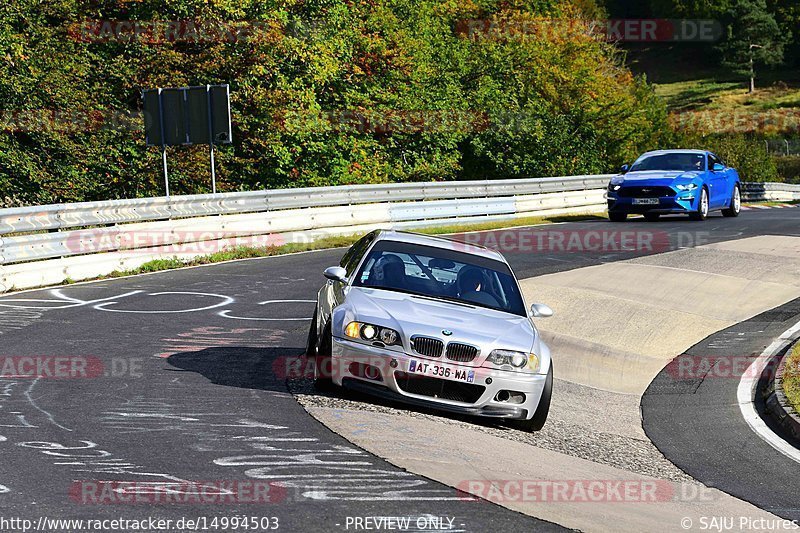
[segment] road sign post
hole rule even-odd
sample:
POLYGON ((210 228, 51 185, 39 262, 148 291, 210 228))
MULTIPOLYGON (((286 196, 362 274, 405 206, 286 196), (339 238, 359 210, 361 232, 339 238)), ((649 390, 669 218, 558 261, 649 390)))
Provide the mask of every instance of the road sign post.
POLYGON ((230 97, 229 86, 225 84, 177 88, 162 88, 143 91, 146 142, 147 146, 160 146, 162 153, 162 165, 164 174, 166 195, 169 196, 169 185, 166 153, 168 146, 187 146, 208 143, 211 171, 212 193, 216 193, 215 144, 230 144, 232 140, 232 133, 230 113, 230 97))

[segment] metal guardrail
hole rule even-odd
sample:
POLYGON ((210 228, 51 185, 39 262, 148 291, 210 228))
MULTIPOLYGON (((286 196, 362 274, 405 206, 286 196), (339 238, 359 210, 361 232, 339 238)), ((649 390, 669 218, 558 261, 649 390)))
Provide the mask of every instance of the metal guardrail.
MULTIPOLYGON (((549 213, 571 213, 603 210, 605 203, 603 194, 611 175, 586 175, 582 176, 486 181, 442 182, 326 187, 135 199, 37 206, 0 210, 0 292, 61 282, 64 278, 83 279, 135 267, 149 260, 177 255, 187 258, 238 245, 263 245, 305 241, 324 235, 351 234, 378 227, 404 228, 512 218, 549 213), (198 252, 191 252, 194 243, 198 252)), ((744 183, 744 200, 800 201, 800 185, 772 183, 744 183)))
POLYGON ((36 206, 0 210, 0 264, 4 264, 142 247, 153 247, 153 239, 140 239, 142 234, 158 235, 157 244, 171 244, 228 237, 320 228, 326 225, 338 226, 487 215, 512 214, 517 210, 513 198, 598 189, 604 187, 609 175, 513 180, 413 183, 309 188, 150 198, 36 206), (365 216, 371 209, 347 207, 365 204, 385 206, 381 213, 365 216), (339 208, 332 211, 313 208, 339 208))
POLYGON ((68 228, 127 223, 178 218, 270 211, 284 209, 362 204, 369 203, 455 199, 525 195, 603 188, 610 175, 583 176, 485 181, 439 182, 304 188, 214 194, 164 197, 36 206, 0 210, 0 235, 43 230, 60 230, 68 228))
POLYGON ((749 182, 743 184, 743 195, 745 199, 756 201, 766 201, 770 200, 783 201, 800 200, 800 184, 793 184, 766 182, 749 182))

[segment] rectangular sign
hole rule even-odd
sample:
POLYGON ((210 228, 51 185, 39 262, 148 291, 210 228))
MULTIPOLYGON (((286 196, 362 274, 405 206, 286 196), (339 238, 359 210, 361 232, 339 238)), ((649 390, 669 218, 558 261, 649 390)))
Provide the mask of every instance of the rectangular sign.
POLYGON ((232 134, 228 85, 209 85, 204 86, 177 88, 169 88, 146 90, 143 94, 146 144, 150 146, 167 146, 209 144, 227 144, 232 142, 232 134))

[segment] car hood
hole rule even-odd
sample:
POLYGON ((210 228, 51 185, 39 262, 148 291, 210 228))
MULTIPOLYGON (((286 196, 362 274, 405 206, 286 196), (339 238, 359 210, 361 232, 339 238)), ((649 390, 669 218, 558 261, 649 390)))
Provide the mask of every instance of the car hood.
POLYGON ((630 172, 620 176, 624 181, 623 186, 669 186, 676 182, 682 183, 694 180, 700 177, 704 173, 701 171, 640 171, 636 172, 630 172))
POLYGON ((493 349, 505 349, 529 352, 533 350, 536 338, 536 331, 529 318, 475 306, 457 304, 393 291, 353 286, 348 293, 344 307, 343 326, 354 320, 394 328, 401 334, 406 347, 410 346, 409 341, 412 336, 419 335, 437 338, 446 343, 455 341, 478 346, 481 351, 474 363, 482 363, 493 349), (443 330, 451 331, 452 335, 444 335, 443 330))

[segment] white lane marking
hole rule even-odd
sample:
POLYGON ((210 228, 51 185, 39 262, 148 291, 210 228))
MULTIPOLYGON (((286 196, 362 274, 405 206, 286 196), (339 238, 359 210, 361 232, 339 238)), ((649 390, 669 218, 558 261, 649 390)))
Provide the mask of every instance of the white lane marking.
POLYGON ((148 296, 175 295, 185 295, 208 296, 216 297, 222 299, 222 301, 212 305, 190 309, 170 310, 153 310, 149 311, 137 310, 125 310, 109 309, 105 306, 118 304, 116 302, 111 302, 103 303, 93 306, 94 309, 103 311, 121 313, 150 314, 163 314, 182 313, 195 312, 207 310, 225 306, 230 304, 235 301, 232 297, 211 293, 190 292, 180 291, 170 291, 166 292, 148 293, 148 296))
POLYGON ((140 290, 131 291, 123 294, 100 299, 86 301, 73 298, 62 294, 60 289, 54 289, 49 292, 58 298, 54 300, 38 299, 12 298, 0 299, 0 307, 6 307, 18 309, 42 309, 46 310, 53 309, 66 309, 90 305, 126 297, 143 292, 140 290), (19 305, 10 304, 7 302, 36 302, 41 303, 48 302, 66 304, 58 306, 51 305, 45 306, 19 305))
MULTIPOLYGON (((223 310, 218 313, 219 316, 232 319, 255 321, 305 321, 310 320, 311 317, 288 318, 272 318, 250 317, 244 317, 232 315, 230 310, 223 310)), ((298 299, 283 299, 281 300, 269 300, 257 303, 257 305, 266 305, 278 303, 316 303, 316 300, 298 299)))
POLYGON ((771 430, 762 419, 756 410, 754 400, 759 379, 770 359, 791 343, 800 338, 800 321, 778 337, 748 368, 744 373, 737 388, 737 398, 742 415, 749 426, 759 437, 788 458, 800 463, 800 451, 771 430))
POLYGON ((250 317, 246 317, 231 315, 229 310, 219 311, 218 316, 230 319, 233 319, 249 321, 308 321, 312 317, 292 318, 270 318, 250 317))
POLYGON ((295 302, 302 303, 316 303, 316 300, 300 299, 287 299, 283 300, 269 300, 257 303, 257 305, 265 305, 275 303, 291 303, 295 302))

